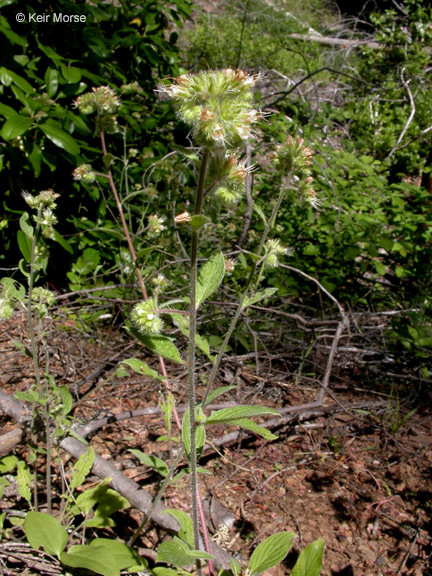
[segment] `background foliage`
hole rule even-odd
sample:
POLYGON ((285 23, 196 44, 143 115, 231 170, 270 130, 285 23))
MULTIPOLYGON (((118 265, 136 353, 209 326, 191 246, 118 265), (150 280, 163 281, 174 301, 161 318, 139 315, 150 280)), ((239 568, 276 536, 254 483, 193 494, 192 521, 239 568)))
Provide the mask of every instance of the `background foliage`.
MULTIPOLYGON (((431 296, 431 161, 432 157, 430 79, 432 40, 431 9, 427 1, 407 0, 399 6, 343 21, 331 2, 277 4, 260 0, 244 0, 195 9, 193 19, 183 31, 178 26, 192 14, 192 5, 185 0, 170 3, 122 2, 118 5, 62 1, 42 6, 44 11, 86 14, 86 24, 70 24, 62 37, 55 25, 15 22, 18 2, 2 0, 0 18, 0 113, 3 119, 0 137, 2 260, 4 267, 15 265, 19 256, 15 235, 23 206, 21 191, 52 187, 63 195, 59 207, 59 247, 52 252, 46 279, 62 291, 129 280, 132 269, 114 219, 102 197, 110 195, 102 179, 97 185, 73 181, 72 170, 85 161, 101 172, 105 171, 99 140, 90 121, 72 107, 76 97, 93 86, 107 84, 117 89, 122 104, 119 113, 120 131, 109 138, 112 169, 120 186, 144 276, 154 278, 167 262, 187 257, 188 239, 181 241, 175 227, 170 226, 161 234, 151 234, 148 217, 155 214, 169 220, 189 207, 196 170, 185 129, 176 122, 170 103, 159 98, 155 90, 160 79, 186 71, 229 66, 265 72, 256 95, 257 103, 268 116, 250 150, 259 169, 254 175, 252 194, 259 208, 267 205, 274 195, 274 175, 268 168, 268 154, 275 141, 283 142, 287 135, 302 135, 315 154, 314 178, 322 205, 318 214, 295 202, 284 208, 276 228, 283 244, 294 248, 293 258, 288 263, 319 279, 330 292, 354 309, 407 309, 415 311, 396 323, 389 342, 424 357, 429 357, 431 296), (359 41, 361 47, 320 44, 300 37, 309 34, 359 41)), ((208 228, 202 254, 213 251, 215 238, 222 230, 225 244, 237 242, 243 232, 246 198, 224 215, 217 205, 211 206, 213 222, 208 228)), ((268 283, 279 288, 279 295, 308 306, 311 313, 323 304, 300 278, 279 267, 271 273, 268 283)), ((255 211, 244 248, 253 249, 263 224, 255 211)), ((169 279, 172 297, 183 283, 181 269, 174 270, 169 279)), ((240 258, 232 275, 240 286, 247 271, 240 258)), ((34 0, 26 4, 25 12, 41 12, 41 5, 34 0)), ((251 337, 237 333, 243 346, 252 347, 251 337)), ((223 313, 208 316, 215 329, 223 313)))

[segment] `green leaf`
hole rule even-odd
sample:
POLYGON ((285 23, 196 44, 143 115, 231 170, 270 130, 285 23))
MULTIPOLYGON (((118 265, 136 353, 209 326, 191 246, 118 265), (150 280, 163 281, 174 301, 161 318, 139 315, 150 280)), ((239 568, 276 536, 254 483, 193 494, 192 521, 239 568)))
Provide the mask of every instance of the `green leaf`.
POLYGON ((259 574, 280 563, 288 553, 291 547, 293 541, 297 536, 293 533, 284 531, 279 533, 273 534, 261 543, 257 547, 250 558, 248 566, 252 574, 259 574))
MULTIPOLYGON (((189 322, 188 318, 180 314, 170 314, 173 320, 184 336, 189 337, 189 322)), ((196 332, 195 340, 197 348, 203 352, 213 363, 214 358, 210 352, 210 347, 208 341, 203 337, 196 332)))
POLYGON ((127 327, 126 331, 154 352, 159 355, 167 359, 183 365, 185 362, 181 359, 180 354, 176 347, 169 338, 162 336, 146 336, 141 334, 132 327, 127 327))
POLYGON ((134 549, 119 541, 106 538, 98 538, 90 542, 89 547, 95 549, 99 555, 104 555, 106 551, 115 557, 116 565, 120 570, 126 569, 135 566, 139 566, 144 569, 147 565, 146 561, 139 556, 134 549))
POLYGON ((83 545, 75 545, 70 549, 69 553, 62 553, 60 556, 60 561, 65 565, 74 568, 82 568, 87 569, 104 576, 120 576, 120 569, 117 564, 115 556, 106 548, 102 549, 98 554, 94 547, 83 545))
MULTIPOLYGON (((195 411, 195 417, 197 422, 195 439, 196 447, 196 453, 198 459, 202 452, 205 442, 205 429, 203 425, 198 423, 204 421, 204 414, 200 406, 196 406, 195 411)), ((189 460, 191 452, 190 433, 190 412, 188 408, 185 412, 182 422, 182 443, 189 460)))
POLYGON ((168 476, 169 470, 169 466, 161 459, 154 455, 148 455, 137 449, 128 449, 133 454, 144 464, 149 467, 153 469, 165 478, 168 476))
POLYGON ((208 298, 213 292, 215 292, 221 283, 224 276, 225 271, 224 258, 221 252, 211 257, 211 258, 205 263, 200 272, 197 279, 196 296, 196 310, 200 306, 202 302, 208 298))
POLYGON ((9 455, 2 457, 0 460, 0 474, 5 474, 10 472, 14 470, 19 462, 17 457, 14 455, 9 455))
POLYGON ((109 517, 119 510, 130 507, 130 503, 115 490, 108 488, 107 492, 102 492, 98 500, 98 505, 92 518, 86 522, 86 526, 91 527, 110 527, 115 526, 115 522, 109 517))
POLYGON ((243 310, 249 306, 254 304, 262 300, 270 297, 279 290, 277 289, 279 288, 267 288, 258 292, 254 295, 250 297, 246 296, 242 305, 242 310, 243 310))
POLYGON ((174 537, 173 540, 168 540, 161 543, 157 552, 157 562, 163 562, 177 566, 186 566, 194 561, 190 554, 190 550, 186 543, 185 543, 177 537, 174 537))
POLYGON ((67 83, 70 84, 75 84, 81 81, 82 73, 80 69, 75 67, 67 66, 62 63, 60 66, 62 75, 67 83))
POLYGON ((59 123, 49 118, 45 123, 39 125, 39 127, 46 136, 57 146, 63 149, 67 152, 73 155, 79 155, 80 149, 75 139, 71 137, 68 133, 64 131, 59 123))
POLYGON ((19 461, 17 469, 17 478, 16 476, 18 492, 22 498, 26 500, 30 505, 31 501, 31 491, 30 489, 32 477, 26 463, 22 461, 19 461))
POLYGON ((32 242, 21 230, 17 230, 17 240, 19 248, 23 256, 25 261, 29 263, 31 260, 31 250, 32 242))
POLYGON ((73 249, 69 241, 66 240, 58 231, 54 229, 53 232, 53 239, 68 252, 68 253, 73 254, 73 249))
POLYGON ((120 362, 120 364, 124 364, 128 366, 135 372, 142 375, 144 374, 151 377, 156 380, 160 381, 164 381, 164 377, 160 375, 157 371, 153 369, 144 362, 136 358, 131 358, 120 362))
POLYGON ((76 488, 80 486, 84 483, 85 479, 90 472, 94 461, 95 455, 93 448, 89 447, 79 458, 74 465, 72 471, 72 476, 69 487, 70 493, 77 489, 76 488))
POLYGON ((200 230, 203 226, 211 221, 210 218, 207 217, 201 214, 197 215, 191 216, 190 225, 194 231, 196 231, 200 230))
POLYGON ((20 228, 29 239, 32 239, 34 234, 34 228, 29 223, 29 215, 26 211, 21 215, 19 223, 20 224, 20 228))
POLYGON ((174 537, 173 540, 163 541, 158 549, 156 562, 163 562, 175 565, 181 567, 193 563, 196 558, 207 559, 211 559, 215 557, 203 551, 190 550, 186 543, 185 543, 177 537, 174 537))
POLYGON ((236 388, 236 386, 224 386, 216 389, 210 393, 209 394, 206 401, 206 405, 207 405, 216 399, 217 397, 222 395, 236 388))
POLYGON ((242 418, 244 419, 239 419, 230 423, 234 425, 250 431, 270 441, 278 439, 272 432, 266 428, 255 423, 254 421, 247 418, 242 418))
POLYGON ((105 168, 107 171, 110 170, 111 165, 114 157, 113 156, 112 154, 108 153, 103 156, 103 161, 105 168))
POLYGON ((29 82, 19 75, 12 71, 3 67, 0 70, 0 81, 8 86, 13 82, 17 86, 26 94, 33 94, 35 91, 29 82))
POLYGON ((324 545, 324 540, 318 539, 303 550, 300 555, 291 573, 291 576, 317 576, 321 573, 324 545))
POLYGON ((0 115, 4 116, 7 119, 17 115, 17 112, 11 107, 2 103, 0 103, 0 115))
POLYGON ((320 247, 316 245, 308 244, 304 247, 303 252, 304 255, 313 256, 318 255, 320 252, 320 247))
POLYGON ((22 135, 29 130, 33 122, 32 118, 27 116, 23 116, 16 114, 9 118, 4 124, 2 128, 1 135, 3 139, 7 141, 18 137, 22 135))
POLYGON ((32 511, 27 513, 23 528, 28 541, 31 547, 36 550, 41 547, 49 554, 59 557, 66 545, 68 540, 68 534, 66 530, 57 519, 50 515, 45 513, 32 511))
POLYGON ((193 524, 192 520, 189 515, 184 512, 180 510, 168 509, 163 513, 169 515, 175 518, 179 524, 181 528, 178 534, 180 538, 184 541, 192 548, 194 544, 194 537, 193 524))
POLYGON ((57 386, 56 391, 61 399, 61 410, 63 415, 67 415, 72 408, 73 402, 72 395, 67 386, 57 386))
POLYGON ((83 512, 87 516, 92 508, 99 502, 108 490, 108 486, 110 479, 106 478, 95 486, 86 490, 78 495, 75 501, 75 505, 72 509, 73 515, 78 515, 74 511, 76 505, 79 512, 83 512))
POLYGON ((194 151, 193 148, 187 148, 183 146, 179 145, 172 145, 172 148, 180 154, 185 158, 189 160, 197 162, 199 159, 197 155, 194 151))
POLYGON ((259 406, 237 406, 235 407, 227 408, 212 412, 206 419, 206 424, 220 423, 225 422, 235 425, 235 421, 240 419, 268 414, 275 415, 279 414, 277 410, 271 408, 259 406))
POLYGON ((58 71, 54 68, 48 67, 45 73, 44 78, 48 97, 51 98, 56 94, 58 87, 59 82, 59 78, 58 71))

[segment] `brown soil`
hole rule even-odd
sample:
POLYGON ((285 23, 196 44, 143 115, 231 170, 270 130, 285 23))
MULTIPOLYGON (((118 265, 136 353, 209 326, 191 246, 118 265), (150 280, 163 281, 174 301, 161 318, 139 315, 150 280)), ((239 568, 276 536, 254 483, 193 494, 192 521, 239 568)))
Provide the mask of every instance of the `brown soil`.
MULTIPOLYGON (((225 433, 225 429, 211 428, 208 433, 209 447, 200 464, 211 474, 201 476, 201 497, 212 498, 208 522, 215 528, 224 517, 232 518, 234 525, 228 532, 212 536, 231 553, 247 558, 259 542, 276 531, 287 530, 297 533, 295 545, 283 565, 273 571, 274 575, 288 574, 299 551, 317 538, 325 539, 325 554, 322 576, 350 575, 417 576, 431 574, 432 473, 432 416, 430 402, 426 397, 416 411, 403 422, 403 417, 412 407, 378 390, 363 391, 359 372, 353 367, 332 383, 332 395, 325 398, 324 409, 296 419, 277 430, 278 440, 271 442, 251 436, 214 450, 211 442, 225 433)), ((67 385, 81 399, 74 412, 75 417, 86 421, 144 407, 157 406, 161 396, 159 385, 135 375, 121 379, 114 376, 107 384, 106 377, 114 373, 120 360, 135 356, 146 359, 144 350, 133 349, 123 334, 102 326, 99 334, 87 335, 73 319, 48 323, 50 371, 55 374, 57 384, 67 385)), ((244 404, 254 403, 281 408, 313 401, 317 393, 317 385, 301 378, 296 382, 282 356, 259 357, 259 367, 254 356, 232 357, 224 363, 218 385, 236 385, 234 390, 217 401, 244 404)), ((128 450, 133 447, 168 460, 169 454, 167 443, 155 442, 165 431, 160 415, 133 418, 108 425, 94 433, 91 443, 102 457, 113 460, 120 469, 152 493, 156 492, 159 477, 148 468, 139 463, 128 450)), ((25 323, 22 319, 0 325, 1 383, 3 392, 12 393, 27 389, 32 381, 31 361, 18 350, 13 341, 29 344, 24 329, 25 323)), ((164 502, 168 506, 189 512, 188 481, 185 477, 165 493, 164 502)), ((130 510, 116 515, 115 535, 127 538, 142 516, 130 510)), ((186 402, 186 371, 182 368, 170 367, 171 384, 179 406, 186 402)), ((159 529, 151 526, 138 542, 140 551, 154 550, 163 536, 159 529)), ((27 567, 0 557, 0 574, 22 574, 27 567)), ((26 505, 11 491, 2 500, 3 509, 26 511, 26 505)), ((18 426, 10 418, 0 415, 1 435, 18 426)), ((10 541, 22 540, 21 528, 8 531, 10 541)), ((26 455, 26 443, 22 443, 13 450, 19 456, 26 455)), ((65 463, 71 459, 63 454, 65 463)), ((202 372, 209 368, 203 363, 202 372)))

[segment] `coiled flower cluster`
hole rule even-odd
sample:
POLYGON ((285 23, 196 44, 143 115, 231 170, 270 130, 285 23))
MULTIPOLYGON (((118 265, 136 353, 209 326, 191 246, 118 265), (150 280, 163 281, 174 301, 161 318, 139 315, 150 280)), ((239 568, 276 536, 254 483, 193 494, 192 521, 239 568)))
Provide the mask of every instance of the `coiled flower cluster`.
POLYGON ((47 238, 53 238, 54 232, 54 227, 57 223, 57 218, 54 213, 54 211, 57 207, 56 200, 60 195, 49 189, 41 192, 35 196, 27 192, 23 192, 22 196, 29 207, 37 211, 37 213, 34 217, 35 222, 41 226, 42 235, 47 238))
POLYGON ((299 192, 312 207, 317 208, 321 204, 312 185, 314 181, 310 169, 312 162, 313 153, 311 149, 305 146, 303 138, 295 138, 288 136, 285 143, 277 146, 275 151, 272 155, 272 159, 275 166, 284 176, 290 173, 295 174, 299 180, 299 192))
POLYGON ((246 162, 242 162, 233 154, 227 154, 222 150, 215 150, 210 158, 207 173, 207 179, 209 183, 215 183, 215 198, 226 204, 232 204, 238 202, 244 190, 246 177, 253 170, 254 166, 247 166, 246 162))
POLYGON ((76 168, 73 172, 73 176, 75 180, 79 181, 81 180, 86 183, 90 184, 96 181, 96 175, 92 168, 90 164, 82 164, 76 168))
POLYGON ((54 304, 55 300, 55 296, 53 292, 42 287, 37 287, 33 289, 32 298, 32 304, 33 310, 37 312, 41 318, 47 315, 50 307, 54 304))
POLYGON ((107 86, 100 86, 102 87, 93 88, 91 92, 86 93, 76 99, 75 104, 81 113, 87 115, 97 113, 96 130, 102 130, 110 134, 117 132, 118 128, 117 120, 115 114, 120 104, 120 101, 114 91, 114 90, 107 86))
POLYGON ((284 247, 280 240, 276 238, 267 240, 264 250, 265 250, 264 265, 265 268, 273 269, 278 267, 280 263, 280 256, 293 255, 293 249, 284 247))
POLYGON ((133 307, 131 314, 132 323, 139 332, 144 335, 155 335, 160 334, 163 329, 164 325, 159 315, 157 302, 155 298, 149 298, 140 302, 133 307))
POLYGON ((186 74, 176 78, 175 83, 168 86, 160 86, 159 90, 166 93, 173 99, 179 117, 192 128, 193 135, 199 145, 210 147, 218 146, 227 147, 236 147, 244 140, 250 139, 252 132, 252 124, 259 119, 260 113, 253 108, 252 101, 252 95, 251 88, 255 83, 258 77, 249 75, 242 70, 233 70, 229 68, 215 71, 206 71, 195 74, 186 74))

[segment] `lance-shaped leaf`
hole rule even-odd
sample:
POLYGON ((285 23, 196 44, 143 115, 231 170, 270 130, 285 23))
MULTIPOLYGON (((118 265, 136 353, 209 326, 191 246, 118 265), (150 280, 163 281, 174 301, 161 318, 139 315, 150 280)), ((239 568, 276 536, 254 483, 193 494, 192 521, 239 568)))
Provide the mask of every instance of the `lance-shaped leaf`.
POLYGON ((174 362, 184 364, 184 361, 181 359, 180 354, 173 342, 168 338, 164 336, 151 336, 143 335, 132 327, 127 327, 126 331, 154 352, 163 357, 174 362))
POLYGON ((279 289, 275 288, 267 288, 263 290, 258 292, 252 296, 250 297, 246 297, 243 302, 242 307, 243 310, 249 306, 254 304, 266 298, 268 298, 272 296, 279 289))
POLYGON ((267 414, 278 415, 278 411, 272 408, 257 406, 236 406, 229 408, 225 408, 217 411, 213 411, 206 419, 206 424, 220 423, 224 422, 235 425, 235 421, 243 418, 247 418, 255 416, 259 416, 267 414))
POLYGON ((275 440, 277 437, 266 428, 260 426, 248 417, 266 414, 278 415, 279 413, 275 410, 270 408, 258 406, 237 406, 237 407, 222 409, 218 411, 212 412, 210 416, 206 418, 206 424, 225 423, 248 430, 268 440, 275 440))
MULTIPOLYGON (((189 337, 189 323, 188 318, 180 314, 172 314, 171 316, 173 320, 184 336, 189 337)), ((210 347, 208 341, 197 333, 196 332, 195 341, 197 348, 201 350, 213 363, 215 358, 210 354, 210 347)))
MULTIPOLYGON (((205 419, 201 406, 197 406, 195 409, 195 417, 197 425, 195 434, 196 452, 197 459, 199 458, 202 452, 205 442, 205 429, 202 424, 205 419)), ((182 443, 189 460, 191 452, 190 431, 190 411, 189 407, 185 412, 182 423, 182 443)))
POLYGON ((145 465, 151 468, 165 478, 168 476, 169 470, 169 466, 161 459, 154 455, 148 455, 137 449, 128 449, 134 455, 145 465))
POLYGON ((274 534, 258 545, 250 558, 248 567, 252 574, 259 574, 280 563, 288 553, 291 547, 293 541, 296 537, 296 534, 284 531, 279 533, 274 534))
POLYGON ((223 254, 221 252, 209 258, 201 269, 197 279, 196 296, 196 310, 202 302, 208 298, 211 294, 215 292, 221 283, 225 272, 225 267, 223 254))
POLYGON ((153 369, 144 362, 136 358, 130 358, 119 362, 122 364, 124 364, 131 368, 136 373, 143 375, 143 374, 151 377, 156 380, 160 381, 164 381, 164 376, 159 375, 157 371, 153 369))

